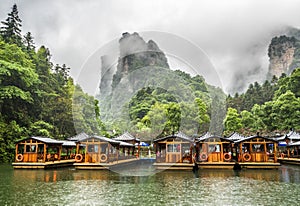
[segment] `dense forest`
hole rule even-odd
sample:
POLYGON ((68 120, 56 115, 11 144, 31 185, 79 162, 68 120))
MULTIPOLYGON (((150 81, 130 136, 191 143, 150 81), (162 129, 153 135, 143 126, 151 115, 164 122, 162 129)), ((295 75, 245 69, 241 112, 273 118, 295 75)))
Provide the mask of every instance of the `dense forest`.
POLYGON ((227 135, 235 131, 245 135, 251 135, 258 132, 262 134, 283 133, 291 129, 300 131, 300 69, 296 69, 288 76, 284 74, 279 78, 274 77, 261 84, 256 82, 250 85, 245 93, 226 96, 221 89, 207 84, 201 75, 192 76, 180 70, 174 71, 170 69, 165 55, 151 39, 147 44, 136 32, 132 35, 124 33, 120 41, 120 54, 125 53, 119 59, 116 72, 113 77, 111 83, 103 82, 110 87, 110 93, 100 93, 97 99, 85 93, 69 74, 70 68, 64 64, 60 65, 52 63, 50 50, 45 46, 35 46, 33 35, 29 32, 24 34, 22 30, 22 21, 19 17, 17 5, 13 5, 12 9, 5 20, 1 22, 0 37, 0 162, 7 162, 13 160, 16 141, 29 136, 45 136, 60 139, 65 139, 80 132, 102 135, 109 137, 128 131, 137 136, 152 139, 180 131, 190 135, 199 135, 209 131, 213 133, 227 135), (151 52, 144 51, 127 55, 126 45, 130 45, 131 40, 138 40, 142 46, 151 52))
POLYGON ((226 117, 224 121, 225 129, 225 133, 228 134, 234 131, 247 135, 253 134, 257 132, 270 135, 277 133, 284 133, 290 130, 294 130, 299 131, 300 129, 300 68, 294 70, 290 76, 284 74, 279 78, 273 77, 271 81, 267 80, 261 85, 256 82, 254 84, 250 84, 246 92, 242 94, 235 94, 233 97, 229 95, 227 98, 227 104, 228 108, 226 117))
POLYGON ((83 92, 79 85, 75 85, 73 80, 69 75, 70 69, 64 64, 60 65, 51 63, 51 54, 48 48, 44 46, 36 48, 33 35, 29 32, 22 36, 22 21, 19 17, 17 5, 13 5, 12 9, 7 18, 1 22, 0 49, 0 155, 0 162, 12 161, 15 148, 15 142, 20 139, 30 136, 43 136, 52 137, 58 139, 64 139, 76 134, 74 122, 77 122, 81 130, 89 133, 95 130, 94 125, 102 124, 97 114, 98 120, 89 114, 99 112, 98 101, 92 97, 83 92), (85 104, 76 104, 74 109, 72 105, 73 96, 85 104), (74 121, 73 116, 72 112, 74 112, 74 121))

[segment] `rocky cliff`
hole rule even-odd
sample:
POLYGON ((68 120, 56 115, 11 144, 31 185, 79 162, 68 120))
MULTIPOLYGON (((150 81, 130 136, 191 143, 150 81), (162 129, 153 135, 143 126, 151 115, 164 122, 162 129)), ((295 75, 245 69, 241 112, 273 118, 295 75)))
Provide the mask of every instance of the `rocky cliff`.
POLYGON ((296 41, 297 41, 295 37, 288 37, 284 35, 285 36, 275 37, 273 38, 270 45, 269 44, 268 54, 270 63, 269 66, 269 72, 271 76, 276 75, 274 76, 280 77, 282 73, 288 73, 290 70, 290 66, 292 65, 296 48, 296 41))
POLYGON ((300 30, 295 28, 290 28, 290 27, 285 30, 284 35, 277 37, 275 37, 272 39, 268 49, 269 62, 269 76, 273 76, 274 75, 278 77, 283 73, 289 74, 296 68, 300 67, 300 30))
POLYGON ((113 90, 121 80, 123 76, 137 69, 144 68, 150 66, 154 66, 158 67, 169 68, 166 56, 159 48, 156 43, 152 40, 145 42, 143 38, 137 33, 130 34, 126 32, 127 33, 123 33, 121 39, 119 40, 120 54, 118 61, 117 69, 116 74, 113 76, 112 87, 113 90))
POLYGON ((119 53, 116 68, 115 65, 115 58, 117 57, 107 55, 101 57, 101 65, 102 75, 100 83, 100 96, 106 96, 110 95, 114 88, 119 84, 123 77, 127 75, 131 72, 140 68, 151 66, 160 67, 170 69, 165 55, 154 41, 150 40, 147 42, 141 37, 136 32, 132 34, 126 32, 122 34, 122 36, 119 40, 119 53))

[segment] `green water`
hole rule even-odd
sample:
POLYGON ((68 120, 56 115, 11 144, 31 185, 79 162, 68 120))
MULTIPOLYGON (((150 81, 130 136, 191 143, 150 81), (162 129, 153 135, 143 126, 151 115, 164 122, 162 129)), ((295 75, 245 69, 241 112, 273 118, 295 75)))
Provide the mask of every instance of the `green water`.
MULTIPOLYGON (((230 170, 199 170, 198 177, 190 171, 167 171, 161 172, 148 176, 129 176, 109 171, 103 171, 77 170, 69 168, 54 170, 13 170, 10 165, 0 165, 0 205, 116 205, 230 205, 299 205, 300 197, 300 167, 283 166, 278 170, 247 170, 239 172, 235 172, 230 170)), ((131 170, 129 174, 134 175, 135 171, 131 170)))

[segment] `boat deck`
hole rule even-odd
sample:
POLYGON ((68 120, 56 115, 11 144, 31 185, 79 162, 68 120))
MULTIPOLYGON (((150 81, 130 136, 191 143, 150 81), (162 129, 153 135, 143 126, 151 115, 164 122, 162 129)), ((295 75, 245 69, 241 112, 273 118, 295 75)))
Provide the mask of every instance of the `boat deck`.
POLYGON ((97 170, 106 169, 110 169, 114 167, 125 165, 127 165, 131 163, 133 163, 139 160, 140 159, 133 158, 135 159, 132 159, 120 160, 109 163, 76 163, 72 164, 74 165, 76 169, 92 169, 97 170))
MULTIPOLYGON (((245 163, 240 163, 238 164, 242 167, 240 168, 251 169, 277 169, 279 168, 281 164, 280 163, 266 162, 243 162, 245 163)), ((193 164, 183 163, 154 163, 153 165, 159 170, 192 170, 193 166, 193 164)), ((233 162, 197 162, 198 168, 201 169, 233 169, 235 163, 233 162)))
POLYGON ((75 160, 73 159, 69 160, 62 160, 58 161, 42 162, 16 162, 12 163, 13 168, 16 169, 41 169, 56 168, 72 166, 74 164, 75 160))
POLYGON ((300 159, 298 158, 278 158, 278 161, 283 164, 300 165, 300 159))

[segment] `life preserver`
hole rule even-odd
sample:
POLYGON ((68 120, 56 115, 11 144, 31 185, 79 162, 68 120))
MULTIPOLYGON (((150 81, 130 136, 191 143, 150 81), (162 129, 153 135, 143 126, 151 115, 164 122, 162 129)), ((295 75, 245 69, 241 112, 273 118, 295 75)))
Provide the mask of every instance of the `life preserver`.
POLYGON ((251 155, 248 153, 244 153, 243 156, 243 160, 247 162, 251 160, 251 155))
POLYGON ((224 153, 223 155, 223 159, 226 161, 230 161, 231 159, 231 154, 227 153, 224 153))
POLYGON ((206 153, 201 153, 200 155, 200 159, 201 161, 205 161, 209 158, 208 157, 206 153))
POLYGON ((107 155, 105 154, 101 154, 100 157, 100 161, 102 162, 106 162, 107 160, 107 155))
POLYGON ((285 154, 283 153, 281 153, 281 158, 284 158, 285 154))
POLYGON ((83 156, 80 154, 76 154, 75 159, 76 162, 81 162, 83 160, 83 156))
POLYGON ((22 154, 18 154, 16 157, 16 160, 19 162, 21 162, 23 159, 24 158, 22 154))

